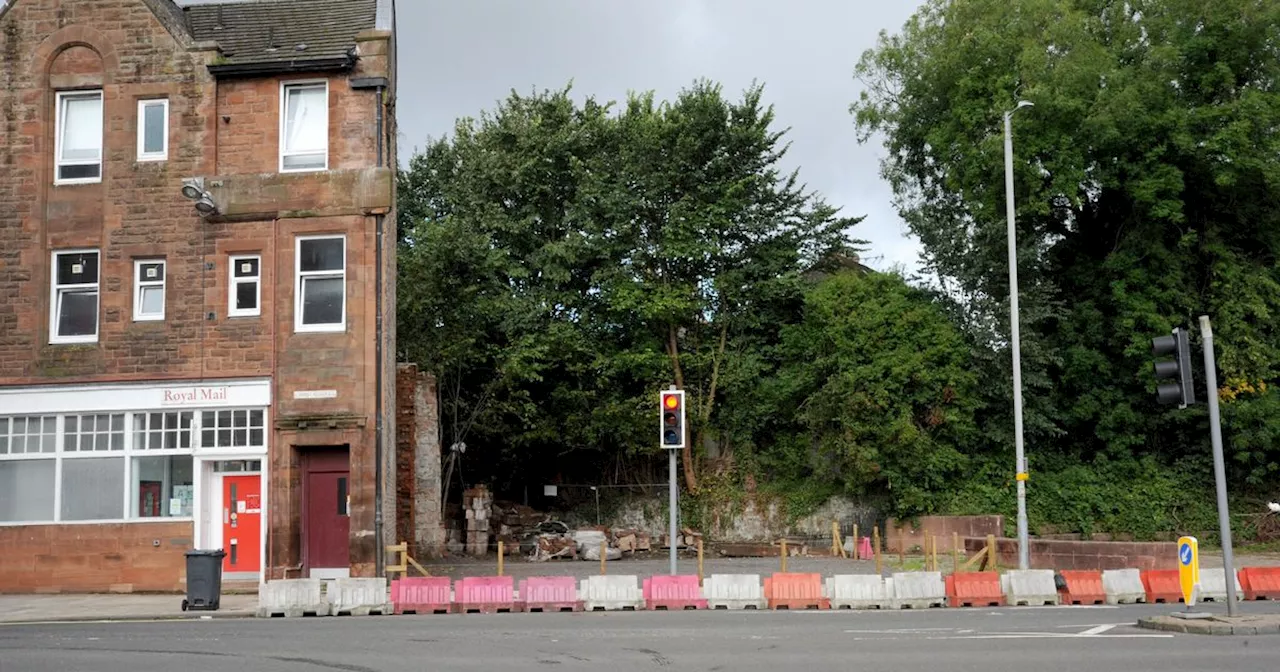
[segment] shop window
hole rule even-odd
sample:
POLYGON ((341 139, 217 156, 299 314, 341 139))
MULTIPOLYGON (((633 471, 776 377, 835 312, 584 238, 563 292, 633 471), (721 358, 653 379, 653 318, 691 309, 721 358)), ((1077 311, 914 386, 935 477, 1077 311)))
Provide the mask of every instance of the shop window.
POLYGON ((194 500, 193 457, 188 455, 133 457, 132 478, 131 517, 140 518, 171 517, 189 517, 193 515, 194 500))
POLYGON ((119 520, 124 518, 125 462, 124 457, 62 459, 61 500, 61 521, 119 520))
POLYGON ((54 503, 56 460, 50 458, 46 459, 0 460, 0 522, 46 522, 54 519, 54 503))

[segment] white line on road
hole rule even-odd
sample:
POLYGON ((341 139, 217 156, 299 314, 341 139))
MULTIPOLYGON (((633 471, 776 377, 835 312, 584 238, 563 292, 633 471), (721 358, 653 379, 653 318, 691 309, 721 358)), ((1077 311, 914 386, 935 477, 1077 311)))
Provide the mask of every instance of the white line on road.
POLYGON ((1099 625, 1079 633, 1077 636, 1094 636, 1099 635, 1112 629, 1118 626, 1115 624, 1105 624, 1103 625, 1099 625))

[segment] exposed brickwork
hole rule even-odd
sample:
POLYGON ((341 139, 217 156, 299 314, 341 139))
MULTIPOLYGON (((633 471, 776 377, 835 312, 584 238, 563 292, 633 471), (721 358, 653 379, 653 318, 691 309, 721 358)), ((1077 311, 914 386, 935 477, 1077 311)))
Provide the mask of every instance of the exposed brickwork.
MULTIPOLYGON (((951 551, 953 544, 953 536, 984 538, 988 535, 1003 536, 1004 517, 999 515, 986 516, 923 516, 914 521, 900 521, 890 518, 885 523, 883 547, 885 551, 895 553, 905 546, 908 550, 914 547, 923 548, 926 536, 936 537, 938 551, 951 551)), ((861 530, 859 535, 869 535, 869 531, 861 530)))
POLYGON ((189 521, 95 525, 0 527, 0 593, 55 592, 132 592, 179 591, 185 588, 185 551, 191 548, 193 524, 189 521))
POLYGON ((415 482, 415 452, 416 442, 414 401, 417 384, 418 370, 415 364, 401 364, 397 366, 396 387, 396 502, 397 532, 396 543, 409 542, 413 539, 415 526, 414 510, 415 482))
MULTIPOLYGON (((367 31, 357 42, 360 59, 355 71, 215 80, 206 67, 219 57, 215 48, 193 42, 167 0, 19 0, 0 16, 0 297, 0 386, 271 377, 273 397, 268 510, 270 575, 280 576, 301 561, 299 446, 349 445, 351 457, 351 551, 353 575, 372 575, 376 570, 374 498, 376 427, 383 425, 384 537, 394 542, 394 301, 395 249, 393 96, 384 97, 383 167, 378 167, 375 123, 380 101, 372 90, 352 90, 352 77, 391 77, 392 35, 367 31), (320 233, 346 235, 346 330, 338 333, 295 333, 295 236, 320 233), (318 78, 329 81, 329 168, 334 172, 277 176, 281 81, 318 78), (98 343, 50 345, 50 296, 52 251, 73 248, 101 249, 98 343), (56 90, 97 87, 104 93, 104 157, 101 183, 54 185, 56 90), (134 259, 163 257, 168 264, 164 321, 133 321, 134 259), (228 317, 229 255, 261 254, 261 316, 228 317), (169 99, 168 159, 137 162, 138 99, 169 99), (203 177, 225 212, 253 210, 257 216, 202 219, 180 191, 184 177, 203 177), (384 312, 382 361, 376 359, 375 286, 381 241, 384 312), (290 418, 357 418, 353 427, 334 429, 315 421, 306 430, 288 425, 290 418), (331 399, 294 399, 295 391, 336 390, 331 399), (217 186, 222 177, 244 189, 234 194, 217 186), (344 203, 341 213, 325 212, 325 203, 344 203), (252 193, 251 208, 235 198, 252 193), (377 237, 379 216, 388 235, 377 237), (380 366, 384 387, 376 388, 380 366), (382 396, 382 423, 376 410, 382 396)), ((101 583, 106 569, 76 584, 58 584, 59 568, 80 566, 55 555, 46 558, 51 572, 22 574, 45 589, 101 583)), ((55 537, 121 529, 130 534, 150 524, 50 527, 55 537)), ((0 527, 0 541, 41 529, 0 527)))

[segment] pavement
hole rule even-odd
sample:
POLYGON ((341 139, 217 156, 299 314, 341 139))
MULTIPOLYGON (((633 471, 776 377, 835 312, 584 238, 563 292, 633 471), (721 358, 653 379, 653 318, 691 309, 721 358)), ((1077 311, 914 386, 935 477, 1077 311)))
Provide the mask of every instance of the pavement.
POLYGON ((1204 614, 1208 618, 1180 618, 1164 615, 1140 618, 1137 625, 1146 629, 1181 633, 1207 635, 1229 635, 1242 636, 1272 634, 1280 635, 1280 614, 1249 614, 1232 617, 1221 615, 1204 614))
MULTIPOLYGON (((1208 637, 1137 629, 1133 624, 1140 618, 1170 614, 1169 605, 1114 607, 1016 608, 849 612, 636 612, 276 619, 222 619, 156 622, 0 625, 0 672, 144 672, 252 670, 256 672, 402 672, 410 669, 519 672, 529 670, 586 671, 651 669, 748 672, 793 669, 819 670, 858 669, 924 672, 951 670, 1077 672, 1083 669, 1134 672, 1182 670, 1274 670, 1280 657, 1280 636, 1208 637)), ((1278 609, 1274 603, 1249 603, 1247 614, 1278 609)))
MULTIPOLYGON (((219 611, 181 611, 182 595, 128 594, 60 595, 0 595, 0 624, 20 622, 103 621, 174 619, 195 619, 250 617, 255 616, 258 598, 256 594, 222 595, 219 611)), ((1 661, 0 672, 8 672, 1 661)))

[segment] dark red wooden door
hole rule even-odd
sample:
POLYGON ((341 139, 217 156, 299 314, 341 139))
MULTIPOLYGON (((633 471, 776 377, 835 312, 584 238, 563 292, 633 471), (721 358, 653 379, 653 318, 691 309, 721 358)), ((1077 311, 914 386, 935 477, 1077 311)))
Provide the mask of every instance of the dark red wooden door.
POLYGON ((349 545, 349 491, 350 483, 347 450, 325 450, 314 451, 308 455, 305 486, 306 510, 305 545, 307 569, 348 568, 350 564, 349 545))

